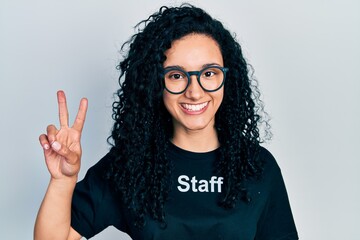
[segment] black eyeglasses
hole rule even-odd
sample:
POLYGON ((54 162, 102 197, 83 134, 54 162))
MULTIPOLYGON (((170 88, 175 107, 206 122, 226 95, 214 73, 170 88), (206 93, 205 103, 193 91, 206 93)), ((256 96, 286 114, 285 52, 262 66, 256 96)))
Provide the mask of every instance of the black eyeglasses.
POLYGON ((191 82, 191 75, 197 75, 197 80, 199 84, 204 91, 210 92, 214 92, 220 89, 223 85, 226 77, 226 73, 229 69, 224 67, 216 66, 208 66, 203 69, 199 71, 193 71, 187 72, 182 69, 178 67, 171 67, 165 68, 164 74, 165 88, 167 91, 173 94, 180 94, 186 91, 191 82))

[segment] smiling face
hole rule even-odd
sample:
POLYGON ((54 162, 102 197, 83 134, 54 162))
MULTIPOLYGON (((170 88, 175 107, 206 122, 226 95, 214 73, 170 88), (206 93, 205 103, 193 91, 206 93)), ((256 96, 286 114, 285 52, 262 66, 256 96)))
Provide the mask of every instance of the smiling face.
MULTIPOLYGON (((214 132, 215 114, 219 108, 223 98, 224 91, 223 87, 214 92, 207 92, 202 89, 197 80, 195 75, 191 75, 191 82, 186 91, 180 94, 173 94, 164 89, 163 97, 164 103, 166 108, 173 118, 174 135, 180 132, 199 131, 205 130, 214 132)), ((191 34, 173 42, 171 48, 165 52, 166 60, 163 64, 164 68, 179 67, 185 71, 200 71, 205 67, 210 65, 223 67, 223 60, 221 52, 217 42, 210 37, 203 34, 191 34)))

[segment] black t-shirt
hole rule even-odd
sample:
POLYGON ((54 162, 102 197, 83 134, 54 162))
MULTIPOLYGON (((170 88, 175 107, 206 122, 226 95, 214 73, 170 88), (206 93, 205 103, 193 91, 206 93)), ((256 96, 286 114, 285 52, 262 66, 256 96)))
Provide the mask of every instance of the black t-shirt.
POLYGON ((219 194, 223 189, 224 177, 214 175, 214 164, 219 153, 219 150, 203 153, 196 153, 183 150, 171 144, 168 151, 168 157, 174 165, 172 175, 173 185, 168 200, 165 205, 165 215, 167 227, 163 228, 159 223, 148 217, 144 228, 140 229, 134 226, 132 213, 122 204, 121 200, 103 177, 104 171, 112 160, 108 154, 95 165, 89 169, 84 179, 77 184, 73 195, 71 223, 72 227, 84 237, 90 238, 111 225, 128 234, 133 239, 188 239, 205 240, 220 239, 259 240, 293 240, 298 238, 281 172, 273 156, 265 149, 261 147, 260 156, 265 161, 264 174, 261 180, 248 183, 247 188, 252 199, 250 203, 239 201, 234 209, 225 209, 217 205, 219 194))

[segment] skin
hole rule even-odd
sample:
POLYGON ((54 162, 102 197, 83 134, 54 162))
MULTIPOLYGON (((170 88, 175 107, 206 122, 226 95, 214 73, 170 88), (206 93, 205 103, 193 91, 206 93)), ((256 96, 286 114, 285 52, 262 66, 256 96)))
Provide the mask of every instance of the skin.
MULTIPOLYGON (((207 92, 202 89, 195 76, 191 76, 191 84, 183 94, 172 94, 165 90, 163 93, 163 100, 166 108, 172 116, 174 131, 172 142, 176 145, 183 149, 195 152, 205 152, 213 150, 219 147, 219 144, 216 131, 214 127, 215 121, 215 114, 219 108, 223 98, 224 93, 224 89, 222 88, 214 92, 207 92), (195 105, 207 103, 207 106, 199 111, 190 111, 186 109, 186 105, 195 105)), ((170 49, 166 51, 166 60, 164 63, 164 68, 174 66, 179 66, 186 71, 198 71, 208 64, 223 66, 223 60, 221 51, 216 41, 210 37, 203 34, 190 34, 178 40, 174 41, 170 49)))
POLYGON ((64 91, 58 91, 57 94, 59 113, 60 128, 58 129, 53 125, 47 126, 47 133, 40 135, 39 140, 44 152, 45 161, 49 172, 51 176, 47 191, 40 208, 36 221, 34 231, 34 239, 81 239, 80 234, 70 227, 71 215, 71 201, 80 168, 80 161, 82 152, 80 143, 82 130, 84 125, 88 103, 87 99, 83 98, 80 102, 79 110, 73 125, 70 128, 68 122, 69 116, 64 91))
MULTIPOLYGON (((73 192, 78 178, 80 167, 82 151, 80 142, 87 111, 88 101, 84 97, 80 102, 79 110, 73 125, 69 128, 69 116, 64 91, 57 91, 60 127, 59 129, 52 125, 47 126, 46 134, 40 135, 39 140, 44 152, 46 164, 51 177, 47 191, 39 210, 34 229, 34 239, 65 239, 78 240, 82 238, 71 226, 71 204, 73 192)), ((191 84, 183 94, 175 95, 164 91, 163 96, 164 104, 173 118, 174 130, 173 143, 178 146, 189 151, 200 152, 210 151, 219 147, 219 143, 214 125, 215 114, 221 104, 224 92, 223 88, 211 93, 204 91, 197 82, 196 76, 192 76, 191 84), (205 108, 198 111, 191 111, 184 109, 184 104, 193 105, 207 103, 205 108)), ((218 45, 212 38, 199 34, 191 34, 173 42, 172 46, 166 53, 167 59, 164 63, 164 67, 175 66, 180 66, 187 71, 201 70, 207 64, 212 64, 223 66, 223 59, 218 45)))

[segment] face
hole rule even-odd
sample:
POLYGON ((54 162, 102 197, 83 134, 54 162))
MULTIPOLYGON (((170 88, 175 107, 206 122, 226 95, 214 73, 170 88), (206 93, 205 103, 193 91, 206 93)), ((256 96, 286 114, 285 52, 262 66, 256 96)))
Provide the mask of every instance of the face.
MULTIPOLYGON (((195 75, 191 75, 191 82, 186 91, 180 94, 173 94, 164 89, 163 100, 166 107, 172 117, 175 133, 178 131, 197 131, 206 130, 215 131, 214 125, 215 121, 215 114, 219 108, 223 98, 224 91, 223 87, 214 92, 207 92, 203 90, 199 84, 195 75)), ((173 42, 171 48, 167 50, 165 54, 167 58, 164 64, 164 68, 173 67, 179 67, 186 71, 199 71, 208 65, 215 65, 223 67, 223 58, 219 47, 216 41, 206 35, 200 34, 191 34, 173 42)))

